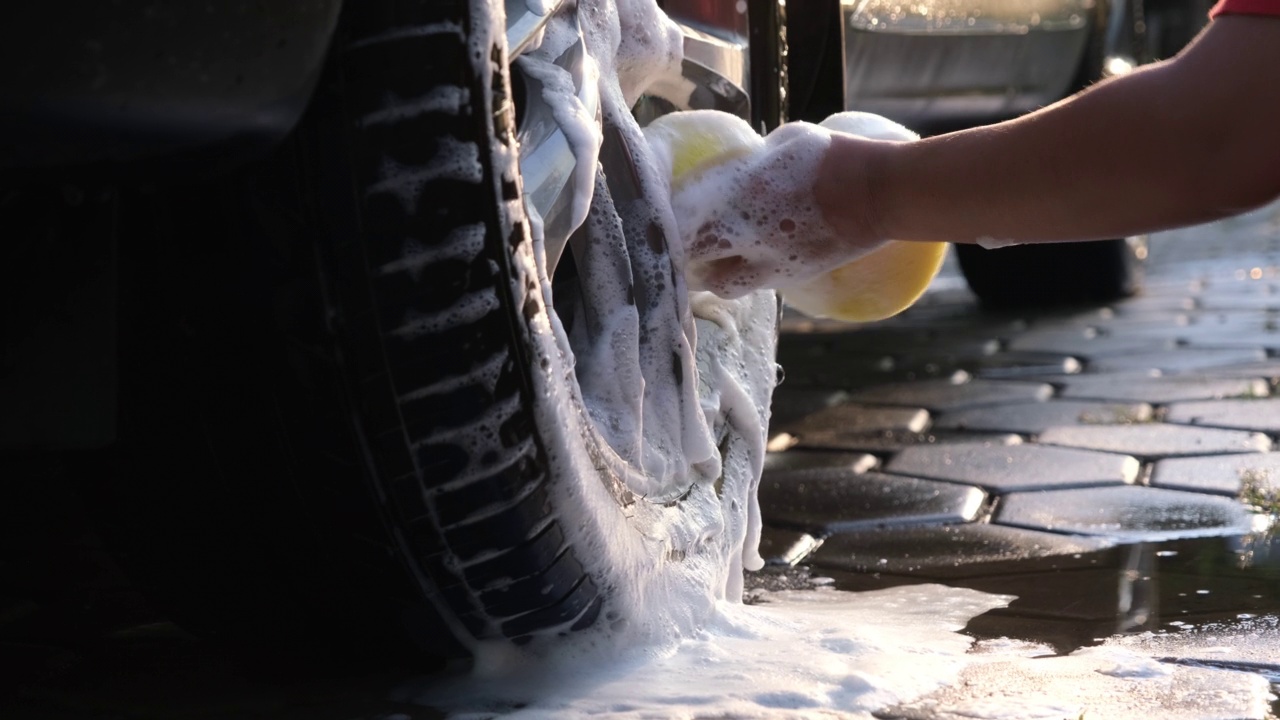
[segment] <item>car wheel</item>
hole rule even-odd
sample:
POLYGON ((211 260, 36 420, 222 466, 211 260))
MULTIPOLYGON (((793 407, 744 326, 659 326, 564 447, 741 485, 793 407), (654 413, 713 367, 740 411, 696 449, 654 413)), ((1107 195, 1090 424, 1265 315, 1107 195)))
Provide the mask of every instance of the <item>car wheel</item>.
POLYGON ((1115 239, 1091 242, 1025 245, 988 249, 975 245, 955 245, 957 259, 970 288, 984 304, 997 307, 1024 307, 1079 303, 1096 303, 1107 302, 1134 294, 1140 283, 1141 257, 1145 256, 1145 246, 1134 240, 1115 239))
MULTIPOLYGON (((139 584, 184 626, 240 647, 303 649, 313 657, 467 656, 494 639, 523 643, 600 624, 625 625, 643 593, 691 587, 702 601, 740 591, 742 553, 748 539, 775 366, 776 301, 771 292, 693 309, 657 216, 637 211, 648 188, 641 172, 623 197, 615 180, 645 152, 625 106, 604 105, 605 146, 590 215, 555 272, 553 296, 536 227, 524 210, 500 5, 494 1, 366 0, 346 5, 326 74, 302 124, 275 157, 222 182, 133 193, 119 220, 119 235, 128 239, 121 348, 122 441, 100 494, 110 536, 139 584)), ((697 615, 696 607, 672 603, 671 614, 697 615)))
MULTIPOLYGON (((1116 238, 1098 241, 1014 246, 988 250, 976 245, 955 245, 957 260, 970 288, 984 304, 994 307, 1030 307, 1066 304, 1107 302, 1132 295, 1141 286, 1141 261, 1145 256, 1145 246, 1140 238, 1116 238)), ((1092 28, 1071 92, 1081 91, 1104 76, 1106 60, 1110 3, 1098 3, 1093 7, 1092 28)), ((1126 30, 1117 35, 1127 39, 1126 30)))
POLYGON ((1146 0, 1143 5, 1146 31, 1147 48, 1152 60, 1161 60, 1174 57, 1208 24, 1208 14, 1214 4, 1209 0, 1146 0))

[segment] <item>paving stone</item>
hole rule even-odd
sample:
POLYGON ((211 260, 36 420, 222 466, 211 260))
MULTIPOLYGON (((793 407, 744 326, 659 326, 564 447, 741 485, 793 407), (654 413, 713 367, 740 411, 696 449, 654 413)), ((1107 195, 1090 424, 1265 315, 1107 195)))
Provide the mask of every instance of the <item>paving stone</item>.
POLYGON ((1211 428, 1203 428, 1161 423, 1103 426, 1076 426, 1051 428, 1040 434, 1039 443, 1129 454, 1143 459, 1248 452, 1264 452, 1270 449, 1271 441, 1267 436, 1259 433, 1211 428))
MULTIPOLYGON (((1012 572, 1015 567, 1026 569, 1030 567, 1046 572, 1088 563, 1077 556, 1111 547, 1106 539, 1081 536, 1069 536, 1019 528, 978 523, 961 524, 906 527, 838 533, 828 537, 809 559, 810 563, 820 568, 859 572, 878 572, 936 578, 953 578, 987 574, 1012 572), (1000 568, 990 567, 999 562, 1000 568)), ((1114 601, 1110 609, 1114 616, 1114 601)))
POLYGON ((1240 534, 1248 533, 1253 526, 1253 516, 1239 501, 1222 497, 1140 486, 1114 486, 1080 490, 1056 490, 1011 494, 1003 497, 993 519, 996 523, 1057 532, 1102 536, 1125 542, 1155 541, 1174 538, 1240 534))
POLYGON ((951 380, 934 380, 889 384, 863 389, 851 393, 851 400, 875 404, 904 405, 938 411, 1020 402, 1046 400, 1052 395, 1052 387, 1044 383, 976 379, 958 383, 951 380))
POLYGON ((1159 487, 1236 496, 1240 494, 1245 481, 1259 485, 1265 491, 1280 492, 1280 453, 1269 452, 1167 459, 1158 461, 1154 466, 1150 484, 1159 487))
POLYGON ((1136 370, 1158 370, 1165 373, 1183 373, 1207 371, 1214 368, 1257 362, 1266 360, 1266 352, 1261 348, 1179 348, 1150 353, 1118 355, 1100 358, 1089 364, 1090 372, 1106 372, 1136 370))
POLYGON ((914 355, 851 356, 816 360, 810 358, 799 362, 783 357, 778 360, 785 370, 786 382, 790 385, 814 386, 852 390, 897 382, 937 379, 946 380, 958 373, 967 380, 969 375, 966 369, 977 367, 982 359, 937 352, 926 354, 922 351, 914 355))
POLYGON ((886 358, 885 382, 906 380, 913 381, 932 379, 945 379, 958 374, 967 381, 970 376, 970 371, 989 359, 986 355, 981 357, 956 355, 937 351, 920 351, 911 355, 896 355, 886 358))
POLYGON ((1185 345, 1192 348, 1258 348, 1271 349, 1280 347, 1280 333, 1272 329, 1257 330, 1242 332, 1236 329, 1209 330, 1198 330, 1187 334, 1182 340, 1185 345))
POLYGON ((1145 294, 1114 303, 1111 307, 1118 316, 1130 316, 1148 313, 1176 313, 1196 310, 1199 306, 1197 300, 1185 291, 1179 293, 1175 292, 1155 294, 1145 294))
POLYGON ((933 418, 932 428, 939 430, 964 430, 997 431, 1038 434, 1052 427, 1077 424, 1096 425, 1128 424, 1151 421, 1153 408, 1147 403, 1108 403, 1084 400, 1051 399, 1043 402, 1020 403, 947 412, 933 418))
POLYGON ((1058 394, 1061 398, 1108 400, 1118 402, 1145 402, 1153 404, 1163 404, 1180 401, 1218 399, 1236 397, 1262 397, 1269 394, 1267 383, 1257 378, 1155 377, 1135 373, 1120 374, 1085 374, 1047 379, 1064 387, 1058 394))
POLYGON ((1071 374, 1079 373, 1084 367, 1076 357, 1060 354, 1033 352, 1006 351, 964 365, 964 367, 977 377, 989 379, 1032 379, 1046 375, 1071 374))
POLYGON ((1268 311, 1272 312, 1280 310, 1280 296, 1272 293, 1265 294, 1249 293, 1234 293, 1217 292, 1206 295, 1199 301, 1202 309, 1212 311, 1268 311))
POLYGON ((1188 312, 1160 313, 1141 315, 1134 314, 1123 317, 1117 314, 1097 320, 1092 325, 1101 331, 1114 336, 1157 338, 1168 337, 1170 333, 1177 334, 1183 332, 1195 322, 1195 314, 1188 312))
POLYGON ((766 444, 766 452, 771 454, 784 452, 796 446, 798 439, 789 433, 785 432, 778 432, 769 434, 766 444))
POLYGON ((1267 330, 1267 321, 1264 316, 1256 314, 1243 317, 1224 318, 1191 314, 1165 320, 1155 319, 1139 322, 1128 320, 1100 324, 1099 328, 1114 336, 1154 340, 1172 340, 1182 343, 1199 336, 1210 336, 1234 333, 1242 337, 1256 337, 1267 330))
POLYGON ((807 533, 793 530, 765 526, 762 530, 758 552, 768 565, 781 566, 793 566, 808 557, 819 544, 818 540, 807 533))
POLYGON ((1136 480, 1140 467, 1136 459, 1127 455, 1026 444, 1009 446, 957 443, 944 446, 922 446, 906 448, 893 457, 885 468, 886 472, 911 476, 977 485, 998 493, 1041 489, 1129 484, 1136 480))
POLYGON ((764 474, 776 474, 820 468, 835 469, 842 469, 857 473, 865 472, 874 468, 878 462, 877 457, 865 453, 795 449, 791 449, 784 452, 770 452, 766 454, 764 465, 764 474))
POLYGON ((1184 423, 1200 426, 1251 430, 1274 433, 1280 432, 1280 398, 1268 398, 1264 399, 1237 399, 1176 403, 1169 406, 1164 420, 1173 423, 1184 423))
POLYGON ((946 431, 930 431, 919 433, 884 431, 849 433, 836 430, 810 432, 795 438, 793 444, 797 447, 816 450, 840 450, 881 454, 896 452, 904 448, 920 445, 938 445, 954 443, 987 442, 1003 445, 1019 444, 1023 441, 1020 435, 1008 433, 989 433, 946 431))
POLYGON ((825 533, 886 526, 944 522, 966 522, 975 519, 985 499, 985 493, 978 488, 921 479, 886 475, 874 472, 858 474, 845 471, 812 470, 791 475, 782 480, 762 479, 759 492, 760 505, 766 524, 825 533))
POLYGON ((1173 340, 1154 338, 1137 338, 1100 334, 1092 327, 1034 331, 1012 338, 1008 344, 1008 349, 1017 351, 1063 353, 1086 359, 1100 358, 1112 355, 1139 352, 1160 352, 1174 347, 1173 340))
POLYGON ((850 433, 889 431, 920 433, 928 427, 930 417, 928 411, 921 408, 894 407, 879 405, 867 405, 846 402, 816 412, 784 429, 800 437, 810 431, 835 430, 850 433))
POLYGON ((840 403, 847 398, 847 394, 840 390, 828 388, 780 388, 774 393, 771 405, 770 426, 774 427, 798 420, 815 412, 840 403))
POLYGON ((979 357, 992 354, 1000 350, 1000 343, 995 333, 971 328, 958 332, 942 328, 921 328, 867 327, 831 337, 829 346, 832 354, 842 357, 849 355, 871 355, 914 354, 924 351, 939 351, 958 356, 979 357))
POLYGON ((850 357, 837 359, 825 356, 806 356, 796 357, 791 353, 780 352, 777 361, 782 370, 783 386, 788 391, 813 387, 830 392, 836 392, 847 386, 856 387, 876 384, 897 379, 890 373, 894 368, 891 358, 876 359, 865 357, 850 357))
MULTIPOLYGON (((1207 374, 1215 378, 1224 379, 1254 379, 1274 383, 1280 379, 1280 361, 1269 360, 1264 362, 1214 369, 1207 374)), ((1262 386, 1266 387, 1266 382, 1262 382, 1262 386)))

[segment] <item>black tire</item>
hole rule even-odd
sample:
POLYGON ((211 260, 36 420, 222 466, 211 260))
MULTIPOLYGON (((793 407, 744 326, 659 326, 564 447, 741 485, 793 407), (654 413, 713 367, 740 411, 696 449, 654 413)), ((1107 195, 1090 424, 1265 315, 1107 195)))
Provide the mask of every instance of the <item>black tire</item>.
POLYGON ((1026 307, 1107 302, 1131 295, 1138 289, 1141 266, 1133 245, 1122 239, 1091 242, 1013 246, 989 250, 976 245, 955 245, 957 259, 971 290, 986 304, 995 307, 1026 307))
MULTIPOLYGON (((301 126, 273 159, 217 183, 128 197, 120 235, 129 238, 122 338, 122 438, 110 480, 98 487, 108 532, 138 583, 182 625, 237 646, 287 648, 320 657, 463 656, 477 640, 504 638, 517 643, 585 628, 606 615, 615 573, 636 573, 638 548, 652 549, 638 531, 631 546, 618 540, 615 524, 639 531, 638 517, 679 511, 689 496, 721 491, 699 486, 664 506, 643 509, 610 468, 596 437, 576 429, 588 423, 546 308, 521 203, 504 44, 488 34, 492 2, 363 0, 347 3, 324 79, 301 126), (439 89, 470 100, 451 111, 399 112, 387 102, 432 97, 439 89), (614 512, 594 516, 580 511, 584 496, 613 497, 614 512), (383 174, 394 167, 421 168, 419 175, 388 181, 383 174), (363 121, 379 111, 392 122, 363 121)), ((639 241, 669 275, 650 279, 682 287, 650 236, 639 241)), ((678 563, 687 551, 674 546, 650 562, 678 563)), ((709 531, 696 531, 693 542, 708 544, 709 531)), ((735 441, 727 431, 718 439, 732 451, 735 441)), ((678 377, 694 370, 664 363, 678 377)))
MULTIPOLYGON (((1130 240, 1117 238, 1085 243, 1065 243, 1015 246, 990 250, 974 245, 955 245, 957 259, 970 289, 984 304, 994 307, 1038 307, 1069 304, 1108 302, 1132 295, 1141 285, 1141 263, 1130 240)), ((1099 2, 1094 6, 1092 19, 1093 29, 1085 49, 1080 67, 1071 87, 1072 93, 1082 90, 1103 77, 1109 2, 1099 2)), ((1111 0, 1115 2, 1128 2, 1136 4, 1136 0, 1111 0)))
POLYGON ((1215 3, 1210 0, 1144 0, 1144 15, 1146 23, 1147 48, 1152 60, 1161 60, 1171 58, 1178 54, 1208 23, 1208 14, 1215 3))

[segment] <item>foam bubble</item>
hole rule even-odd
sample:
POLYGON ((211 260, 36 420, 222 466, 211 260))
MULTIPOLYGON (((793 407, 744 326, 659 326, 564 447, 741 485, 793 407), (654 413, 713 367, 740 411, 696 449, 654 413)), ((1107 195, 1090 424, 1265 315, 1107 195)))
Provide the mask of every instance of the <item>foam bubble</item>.
POLYGON ((813 277, 858 254, 830 241, 838 235, 823 217, 813 199, 814 172, 830 144, 830 131, 808 123, 790 123, 779 128, 754 147, 732 136, 737 146, 727 149, 720 164, 708 167, 673 190, 672 207, 687 245, 686 274, 691 288, 710 290, 723 297, 734 298, 760 287, 777 287, 813 277))

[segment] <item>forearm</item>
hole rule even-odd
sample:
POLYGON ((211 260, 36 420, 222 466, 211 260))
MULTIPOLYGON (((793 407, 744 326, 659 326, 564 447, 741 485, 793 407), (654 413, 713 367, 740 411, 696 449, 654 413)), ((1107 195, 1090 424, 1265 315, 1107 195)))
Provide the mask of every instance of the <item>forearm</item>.
MULTIPOLYGON (((840 159, 845 145, 838 137, 831 149, 828 196, 836 189, 864 186, 873 215, 869 221, 882 237, 969 242, 985 237, 1026 242, 1094 239, 1119 236, 1206 221, 1244 210, 1280 195, 1280 31, 1280 20, 1222 19, 1179 59, 1100 84, 1076 97, 1017 120, 910 143, 884 144, 862 149, 862 179, 853 178, 859 169, 840 159)), ((858 203, 825 204, 829 213, 853 213, 858 203)))

